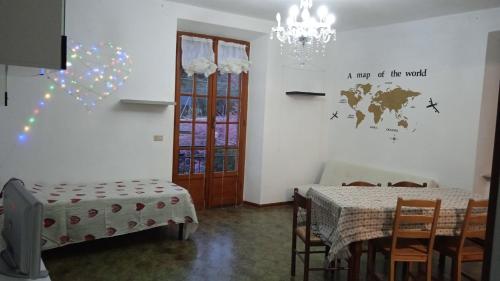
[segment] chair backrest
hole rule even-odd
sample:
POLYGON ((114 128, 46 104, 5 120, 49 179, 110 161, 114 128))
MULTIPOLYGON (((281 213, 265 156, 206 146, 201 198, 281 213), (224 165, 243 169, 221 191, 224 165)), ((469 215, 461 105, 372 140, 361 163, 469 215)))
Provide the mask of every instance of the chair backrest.
POLYGON ((434 245, 435 235, 441 204, 441 200, 403 200, 402 198, 398 198, 396 212, 393 227, 393 233, 391 251, 394 252, 397 245, 398 239, 428 239, 429 241, 427 253, 431 253, 434 245))
POLYGON ((298 218, 299 210, 302 209, 305 211, 305 215, 306 217, 305 221, 306 233, 306 240, 310 242, 311 226, 311 199, 305 197, 300 194, 298 189, 296 188, 295 187, 293 198, 294 198, 293 219, 293 230, 294 234, 298 224, 298 218))
POLYGON ((363 181, 356 181, 348 184, 344 183, 342 183, 342 186, 349 186, 366 187, 372 187, 376 186, 380 187, 382 185, 379 183, 375 184, 363 181))
POLYGON ((470 198, 467 208, 463 223, 458 247, 457 252, 461 252, 463 248, 466 239, 471 238, 476 238, 484 240, 486 232, 487 216, 488 200, 483 200, 477 201, 470 198))
POLYGON ((423 188, 427 187, 427 183, 425 182, 422 184, 420 184, 408 181, 401 181, 394 184, 393 185, 390 181, 388 184, 389 187, 406 187, 419 188, 423 188))
POLYGON ((381 183, 405 181, 420 182, 426 182, 430 188, 439 187, 438 183, 431 178, 426 176, 408 174, 395 170, 385 170, 381 169, 377 166, 372 166, 365 164, 347 162, 345 161, 332 160, 326 162, 319 183, 320 185, 331 186, 339 186, 344 182, 349 182, 361 180, 364 181, 377 183, 377 182, 381 183))

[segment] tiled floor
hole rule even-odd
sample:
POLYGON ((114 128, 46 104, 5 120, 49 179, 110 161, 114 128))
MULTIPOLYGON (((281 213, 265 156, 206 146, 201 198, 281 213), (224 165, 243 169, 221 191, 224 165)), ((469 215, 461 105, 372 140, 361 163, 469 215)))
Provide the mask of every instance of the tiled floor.
MULTIPOLYGON (((59 249, 44 252, 43 256, 53 281, 74 281, 85 280, 100 281, 127 280, 190 281, 227 281, 231 280, 274 281, 302 280, 302 263, 298 262, 297 277, 291 278, 290 274, 291 220, 291 207, 274 207, 264 208, 239 207, 203 211, 198 213, 200 224, 198 231, 187 241, 179 241, 167 236, 165 227, 125 236, 74 245, 59 249)), ((331 280, 325 277, 322 272, 315 272, 310 275, 310 281, 331 280)), ((476 264, 465 269, 474 276, 479 276, 481 266, 476 264)), ((345 273, 336 276, 335 280, 345 280, 345 273)), ((313 262, 321 266, 321 257, 316 257, 313 262)), ((362 266, 363 272, 365 268, 364 261, 362 266)))

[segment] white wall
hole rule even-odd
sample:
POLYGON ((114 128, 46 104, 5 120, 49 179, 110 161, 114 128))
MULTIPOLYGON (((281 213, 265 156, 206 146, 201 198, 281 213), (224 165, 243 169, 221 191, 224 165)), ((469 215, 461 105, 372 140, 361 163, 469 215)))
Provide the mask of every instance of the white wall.
MULTIPOLYGON (((66 181, 73 182, 111 180, 119 178, 138 178, 153 177, 170 178, 172 174, 173 108, 163 109, 138 106, 125 106, 118 103, 121 98, 174 100, 177 20, 183 18, 257 32, 268 31, 269 22, 226 13, 158 0, 137 1, 131 0, 91 0, 87 1, 69 0, 67 4, 67 36, 84 44, 110 42, 122 46, 130 55, 133 60, 133 73, 121 89, 98 106, 94 112, 89 114, 71 98, 57 93, 45 111, 40 115, 27 143, 19 144, 16 138, 47 86, 45 79, 9 76, 10 107, 0 109, 0 182, 14 176, 29 180, 52 182, 66 181), (155 134, 166 136, 164 142, 152 142, 155 134)), ((253 53, 257 58, 259 53, 253 53)))
MULTIPOLYGON (((181 22, 181 29, 193 26, 217 27, 212 35, 234 34, 237 39, 251 40, 251 58, 253 62, 250 79, 245 190, 245 199, 254 203, 285 201, 283 192, 278 196, 270 196, 276 191, 275 184, 282 188, 296 182, 289 174, 287 166, 298 156, 292 152, 305 143, 303 136, 293 137, 300 115, 292 115, 295 119, 283 119, 281 112, 307 113, 307 105, 300 101, 295 101, 285 96, 282 87, 281 69, 270 62, 270 58, 280 60, 277 51, 267 38, 272 22, 228 13, 158 0, 139 1, 127 0, 96 0, 84 1, 70 0, 67 4, 67 33, 69 37, 84 44, 94 44, 102 41, 114 43, 123 47, 133 59, 133 73, 122 88, 89 114, 78 104, 67 96, 58 93, 39 117, 26 143, 20 144, 16 139, 31 111, 47 86, 47 81, 40 78, 9 76, 10 107, 0 109, 0 181, 15 176, 23 179, 50 182, 79 182, 151 177, 170 178, 172 174, 173 108, 163 109, 119 104, 119 98, 174 100, 175 80, 175 56, 177 24, 181 22), (278 182, 272 177, 265 178, 264 172, 268 175, 287 176, 291 180, 278 182), (153 135, 165 135, 164 142, 153 142, 153 135), (286 131, 281 131, 281 138, 277 138, 281 121, 285 123, 286 131), (281 153, 265 155, 265 151, 276 148, 281 153), (282 101, 292 103, 279 105, 282 101), (269 142, 270 146, 265 147, 264 142, 269 142)), ((312 176, 295 173, 303 182, 313 181, 316 173, 312 176)), ((318 170, 316 164, 309 169, 318 170)), ((316 126, 315 120, 308 120, 316 126)))
POLYGON ((477 146, 477 151, 475 177, 475 192, 488 194, 490 182, 485 179, 482 175, 490 175, 491 171, 493 154, 494 142, 499 90, 500 88, 500 32, 493 32, 489 34, 487 48, 485 72, 479 127, 479 134, 477 146))
POLYGON ((423 93, 415 102, 416 108, 409 119, 415 123, 416 132, 403 132, 398 135, 399 140, 395 143, 388 139, 394 135, 385 131, 385 126, 376 131, 365 126, 355 130, 353 120, 342 119, 330 122, 329 145, 331 158, 366 164, 403 172, 434 178, 443 186, 457 187, 472 190, 474 184, 476 151, 478 136, 487 42, 489 31, 500 30, 500 8, 477 12, 436 18, 380 27, 363 29, 339 34, 338 39, 331 51, 329 60, 333 66, 330 75, 329 93, 330 97, 329 104, 332 110, 341 109, 343 105, 338 104, 341 90, 348 89, 361 82, 369 82, 376 85, 382 84, 387 81, 423 93), (408 79, 407 78, 383 79, 373 77, 378 71, 398 69, 402 71, 428 68, 428 77, 408 79), (372 72, 372 79, 347 79, 348 72, 372 72), (438 102, 441 114, 437 115, 425 107, 430 96, 438 102))
MULTIPOLYGON (((324 162, 332 158, 383 166, 392 169, 433 177, 445 185, 472 188, 474 178, 477 141, 488 31, 500 30, 500 9, 485 11, 341 33, 327 59, 320 58, 306 71, 296 71, 288 60, 279 55, 279 43, 267 40, 271 22, 159 0, 138 1, 130 0, 69 0, 68 5, 67 34, 86 45, 106 40, 121 45, 133 58, 133 73, 124 87, 89 114, 78 104, 66 96, 56 95, 46 110, 40 115, 28 141, 24 144, 18 144, 16 137, 47 84, 43 79, 9 76, 10 107, 0 109, 0 182, 14 176, 29 180, 78 182, 151 177, 170 178, 172 173, 173 108, 157 109, 119 104, 119 98, 157 99, 174 100, 175 55, 177 24, 180 19, 243 30, 251 35, 251 46, 252 70, 250 74, 245 192, 245 200, 262 204, 290 200, 291 189, 296 185, 317 182, 324 162), (396 67, 403 70, 424 67, 429 68, 429 77, 423 80, 399 80, 401 86, 421 91, 426 97, 431 96, 439 102, 442 113, 438 116, 428 113, 418 116, 417 133, 405 135, 395 144, 387 140, 388 136, 365 130, 355 130, 350 120, 329 121, 329 114, 338 109, 339 91, 353 86, 358 81, 346 81, 346 72, 389 70, 396 67), (308 87, 315 91, 327 90, 327 97, 287 97, 284 91, 308 87), (157 134, 165 135, 164 142, 153 142, 152 137, 157 134)), ((427 101, 422 98, 420 107, 427 101)))
POLYGON ((173 109, 157 110, 134 106, 124 106, 119 104, 119 98, 146 98, 172 100, 174 96, 174 75, 176 18, 167 16, 167 11, 161 8, 161 1, 104 1, 100 0, 82 1, 67 1, 67 35, 75 40, 84 44, 95 44, 101 42, 112 42, 123 47, 133 58, 133 74, 121 90, 101 104, 93 113, 89 114, 71 98, 60 93, 56 94, 48 106, 39 117, 26 143, 19 144, 16 138, 47 86, 46 79, 9 76, 10 107, 0 109, 0 177, 3 181, 8 177, 15 176, 23 179, 52 182, 57 181, 96 181, 120 178, 149 177, 170 177, 172 160, 171 137, 173 109), (153 134, 162 134, 166 136, 165 142, 152 143, 153 134))
POLYGON ((264 119, 266 107, 266 85, 268 68, 269 50, 269 41, 266 35, 260 38, 251 42, 251 52, 261 53, 261 56, 251 56, 252 63, 250 71, 248 104, 247 123, 247 134, 244 187, 244 200, 255 203, 261 203, 262 170, 264 138, 264 119))
POLYGON ((302 68, 292 61, 280 55, 280 47, 276 41, 271 41, 271 54, 269 58, 269 74, 270 78, 267 82, 267 90, 264 135, 264 146, 262 170, 261 196, 260 200, 261 204, 290 201, 293 188, 299 185, 317 182, 323 165, 327 158, 326 123, 328 116, 325 107, 327 105, 325 97, 300 96, 287 96, 284 92, 296 90, 300 91, 325 92, 326 66, 324 62, 324 58, 320 57, 313 61, 307 67, 302 68))
POLYGON ((9 76, 10 107, 0 109, 0 182, 10 177, 49 182, 81 182, 150 177, 172 178, 173 112, 172 106, 166 109, 119 104, 119 99, 124 98, 174 100, 175 82, 175 56, 177 24, 181 21, 181 29, 191 28, 202 25, 213 30, 215 35, 233 34, 236 39, 250 40, 252 66, 250 78, 245 189, 245 200, 257 203, 284 201, 289 199, 284 190, 299 182, 315 181, 321 161, 313 158, 320 153, 297 152, 297 147, 315 147, 317 143, 305 141, 307 130, 296 133, 297 128, 306 126, 317 132, 320 125, 308 113, 314 113, 321 105, 316 101, 295 99, 284 96, 281 58, 277 46, 269 41, 269 31, 273 22, 218 11, 158 0, 139 1, 129 0, 94 0, 84 1, 70 0, 67 4, 67 35, 82 44, 109 42, 122 46, 130 55, 133 60, 133 73, 123 87, 97 107, 95 111, 89 114, 71 98, 58 93, 38 118, 27 142, 21 145, 16 139, 47 86, 47 80, 40 78, 9 76), (164 142, 153 142, 153 135, 165 135, 164 142), (307 155, 300 164, 293 164, 295 160, 303 154, 307 155), (283 116, 282 112, 294 112, 283 116), (301 173, 303 166, 308 171, 301 173))

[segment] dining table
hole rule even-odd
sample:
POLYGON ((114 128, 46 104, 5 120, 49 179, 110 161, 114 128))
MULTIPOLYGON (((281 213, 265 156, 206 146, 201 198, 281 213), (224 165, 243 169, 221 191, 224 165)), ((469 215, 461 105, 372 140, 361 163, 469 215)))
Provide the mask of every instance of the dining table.
POLYGON ((311 225, 313 232, 321 238, 330 248, 328 255, 328 260, 341 259, 347 259, 349 264, 348 281, 358 281, 360 276, 362 248, 363 242, 382 237, 390 237, 392 233, 393 222, 398 198, 408 199, 441 200, 441 209, 437 226, 436 235, 443 236, 455 236, 459 235, 469 199, 481 200, 486 199, 484 195, 475 194, 467 190, 455 188, 419 188, 397 187, 366 187, 322 186, 314 185, 307 189, 306 196, 312 200, 311 219, 311 225))

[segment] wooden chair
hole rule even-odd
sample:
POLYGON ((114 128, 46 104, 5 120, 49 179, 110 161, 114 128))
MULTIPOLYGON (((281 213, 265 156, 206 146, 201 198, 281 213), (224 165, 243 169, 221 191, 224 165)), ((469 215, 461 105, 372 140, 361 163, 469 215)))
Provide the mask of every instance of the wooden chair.
POLYGON ((299 194, 298 189, 294 189, 294 197, 293 220, 292 247, 291 270, 291 275, 295 277, 296 265, 296 259, 297 255, 304 263, 304 275, 303 280, 308 281, 310 271, 326 271, 325 272, 340 270, 346 270, 349 268, 338 267, 333 263, 327 267, 315 268, 310 268, 310 254, 317 254, 322 253, 327 258, 330 248, 317 236, 312 233, 311 228, 311 199, 303 196, 299 194), (305 226, 298 226, 298 222, 299 208, 302 208, 305 212, 305 226), (304 251, 297 251, 297 236, 304 244, 304 251), (311 247, 324 247, 324 251, 311 251, 311 247))
POLYGON ((479 262, 483 261, 484 252, 484 248, 481 242, 484 242, 486 229, 487 217, 487 212, 476 212, 481 208, 488 208, 488 200, 476 201, 470 198, 462 226, 460 237, 438 237, 438 241, 435 246, 435 250, 439 251, 440 255, 439 267, 442 274, 444 269, 446 257, 451 257, 453 261, 452 272, 453 280, 460 281, 462 276, 463 275, 472 280, 474 279, 462 272, 462 262, 479 262))
POLYGON ((348 184, 344 183, 342 183, 342 186, 346 186, 369 187, 374 187, 376 186, 381 187, 381 184, 379 183, 375 184, 363 181, 356 181, 348 184))
MULTIPOLYGON (((432 269, 432 257, 437 223, 439 216, 441 201, 413 200, 404 200, 398 197, 396 212, 393 224, 393 232, 392 238, 386 239, 378 239, 370 241, 369 245, 368 256, 367 280, 384 280, 374 272, 375 264, 376 252, 380 251, 385 255, 389 256, 389 281, 395 281, 396 262, 401 262, 405 263, 405 269, 411 268, 412 263, 426 263, 426 280, 431 281, 432 269)), ((405 279, 410 277, 408 270, 405 270, 405 279)), ((414 275, 410 275, 415 279, 414 275)))
POLYGON ((401 181, 394 184, 393 185, 390 181, 388 184, 389 187, 404 187, 419 188, 423 188, 427 187, 427 183, 420 184, 412 182, 406 181, 401 181))

